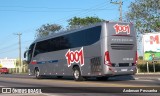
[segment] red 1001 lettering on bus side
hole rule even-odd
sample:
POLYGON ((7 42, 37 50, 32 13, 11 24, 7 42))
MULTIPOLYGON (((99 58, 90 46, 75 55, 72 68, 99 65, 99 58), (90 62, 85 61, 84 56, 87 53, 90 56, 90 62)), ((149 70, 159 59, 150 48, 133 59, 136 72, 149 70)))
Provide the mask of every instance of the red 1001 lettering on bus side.
POLYGON ((70 67, 72 63, 79 63, 80 61, 80 65, 83 66, 84 64, 84 60, 83 47, 78 51, 79 50, 74 51, 70 51, 70 49, 68 50, 65 56, 67 60, 68 66, 69 67, 70 67))

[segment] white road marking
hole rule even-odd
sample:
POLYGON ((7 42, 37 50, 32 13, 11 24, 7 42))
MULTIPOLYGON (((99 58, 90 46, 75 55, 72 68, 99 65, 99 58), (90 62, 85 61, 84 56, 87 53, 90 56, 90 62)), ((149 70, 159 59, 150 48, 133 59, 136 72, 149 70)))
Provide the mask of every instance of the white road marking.
POLYGON ((135 78, 136 81, 154 81, 158 79, 159 81, 160 79, 160 78, 148 78, 148 80, 144 78, 135 78))
POLYGON ((139 80, 139 78, 135 78, 135 80, 139 80))
POLYGON ((146 81, 153 82, 155 80, 148 80, 140 79, 136 79, 136 81, 146 81))

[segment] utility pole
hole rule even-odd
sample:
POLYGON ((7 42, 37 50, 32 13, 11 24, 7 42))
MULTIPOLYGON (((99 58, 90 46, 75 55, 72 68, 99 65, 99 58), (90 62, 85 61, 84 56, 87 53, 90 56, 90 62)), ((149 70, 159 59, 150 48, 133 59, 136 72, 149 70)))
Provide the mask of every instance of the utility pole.
POLYGON ((18 35, 19 39, 19 62, 20 64, 19 63, 20 67, 19 72, 21 73, 22 72, 22 68, 21 57, 21 37, 22 33, 17 33, 13 35, 18 35))
POLYGON ((112 0, 111 1, 110 3, 114 4, 118 4, 119 6, 119 12, 120 14, 119 21, 122 21, 122 4, 123 4, 122 0, 119 0, 119 2, 115 1, 117 2, 112 2, 112 0))

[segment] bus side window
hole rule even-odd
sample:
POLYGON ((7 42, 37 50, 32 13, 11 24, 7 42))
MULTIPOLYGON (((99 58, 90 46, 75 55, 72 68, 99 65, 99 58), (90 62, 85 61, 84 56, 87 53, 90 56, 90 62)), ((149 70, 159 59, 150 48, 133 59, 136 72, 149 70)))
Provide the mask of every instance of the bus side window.
POLYGON ((33 57, 34 57, 39 54, 42 53, 48 52, 48 48, 47 41, 41 41, 43 42, 39 42, 37 43, 35 48, 33 57))
POLYGON ((38 50, 35 50, 34 52, 34 56, 32 57, 34 57, 40 53, 38 50))

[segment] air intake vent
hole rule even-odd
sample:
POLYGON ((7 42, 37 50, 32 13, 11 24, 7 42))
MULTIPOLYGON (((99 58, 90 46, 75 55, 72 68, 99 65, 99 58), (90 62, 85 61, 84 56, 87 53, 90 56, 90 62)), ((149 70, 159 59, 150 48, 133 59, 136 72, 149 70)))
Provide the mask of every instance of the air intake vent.
POLYGON ((101 61, 100 57, 95 57, 91 59, 90 58, 91 64, 91 69, 92 73, 96 72, 100 72, 102 70, 101 67, 101 61))
POLYGON ((111 48, 115 50, 132 50, 134 46, 133 44, 111 44, 111 48))

